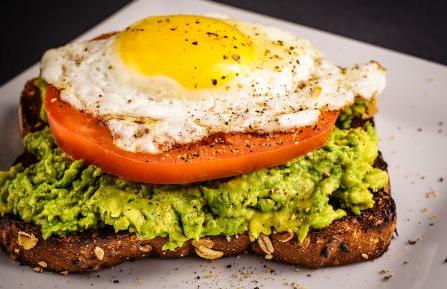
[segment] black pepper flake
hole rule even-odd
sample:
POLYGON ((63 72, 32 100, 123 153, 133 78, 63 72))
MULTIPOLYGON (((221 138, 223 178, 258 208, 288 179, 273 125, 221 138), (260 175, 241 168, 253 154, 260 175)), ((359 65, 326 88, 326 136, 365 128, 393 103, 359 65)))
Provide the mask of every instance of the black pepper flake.
POLYGON ((118 280, 113 280, 113 283, 117 284, 121 281, 118 280))
POLYGON ((176 28, 170 28, 171 31, 176 31, 176 28))
POLYGON ((212 79, 212 85, 215 85, 213 86, 217 85, 217 80, 216 79, 212 79))
POLYGON ((231 263, 230 265, 229 263, 226 267, 226 268, 231 269, 232 267, 231 263))
POLYGON ((341 244, 340 245, 340 250, 344 252, 349 252, 349 246, 348 248, 347 244, 343 243, 341 244))
POLYGON ((234 54, 233 53, 232 58, 234 61, 239 61, 240 59, 240 55, 234 54))
POLYGON ((409 240, 406 242, 410 245, 414 245, 419 241, 417 240, 409 240))
POLYGON ((447 263, 447 256, 444 260, 444 263, 447 263))
POLYGON ((207 32, 205 33, 209 36, 213 36, 218 37, 218 34, 213 32, 207 32))
POLYGON ((200 276, 196 276, 196 278, 198 281, 201 277, 200 276))
POLYGON ((198 42, 197 41, 193 41, 192 44, 193 45, 198 45, 198 42))
POLYGON ((417 131, 420 132, 422 131, 422 128, 418 128, 417 131))
POLYGON ((441 177, 438 179, 438 183, 439 181, 440 183, 444 181, 444 179, 445 178, 441 177))

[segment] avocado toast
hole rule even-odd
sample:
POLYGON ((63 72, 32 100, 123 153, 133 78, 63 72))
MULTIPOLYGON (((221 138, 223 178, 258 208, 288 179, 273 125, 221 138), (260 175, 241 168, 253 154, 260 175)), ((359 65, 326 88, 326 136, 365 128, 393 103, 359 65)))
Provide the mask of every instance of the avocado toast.
POLYGON ((177 187, 140 185, 113 177, 93 166, 71 160, 57 149, 45 122, 40 115, 45 86, 34 80, 25 85, 20 104, 21 119, 27 152, 22 155, 11 170, 0 175, 0 243, 11 258, 41 270, 48 270, 62 273, 98 270, 119 264, 127 260, 148 257, 181 257, 194 254, 206 259, 214 259, 247 251, 259 254, 266 258, 311 268, 346 264, 375 259, 387 250, 396 225, 396 213, 386 174, 386 165, 376 147, 377 141, 372 123, 372 105, 360 100, 342 113, 328 143, 322 148, 278 168, 268 169, 244 176, 177 187), (313 194, 303 199, 312 203, 310 211, 302 211, 295 202, 297 191, 294 196, 281 195, 278 186, 285 183, 297 186, 291 179, 312 183, 309 190, 313 194), (110 203, 100 200, 113 200, 113 193, 127 197, 128 210, 147 214, 141 226, 133 215, 110 210, 110 203), (160 219, 150 215, 158 211, 134 203, 145 202, 142 198, 151 199, 159 205, 168 205, 169 210, 162 210, 158 217, 168 220, 167 216, 174 216, 171 223, 159 224, 160 219), (366 190, 353 196, 347 191, 356 187, 359 179, 366 184, 366 190), (354 162, 366 168, 360 176, 356 170, 353 176, 346 174, 354 162), (290 203, 304 220, 298 224, 291 220, 290 203), (315 188, 322 188, 323 183, 328 189, 326 197, 314 193, 315 188), (315 165, 336 155, 340 158, 319 167, 315 165), (39 189, 54 193, 49 199, 39 194, 39 189), (250 190, 254 185, 260 186, 260 179, 264 180, 262 189, 250 190), (76 191, 77 195, 67 199, 65 194, 76 191), (191 212, 187 205, 195 202, 197 206, 191 212), (320 157, 318 162, 312 162, 312 156, 320 157), (81 212, 72 210, 80 207, 87 209, 81 212), (84 188, 95 188, 87 191, 79 184, 85 181, 84 188), (94 205, 88 205, 91 198, 95 199, 94 205), (300 170, 307 172, 306 176, 299 175, 300 170), (183 198, 189 198, 187 203, 182 203, 183 198), (280 179, 276 186, 273 178, 280 179), (101 194, 108 194, 106 198, 101 198, 101 194), (285 223, 289 228, 280 227, 285 223), (63 194, 57 195, 59 189, 63 194))

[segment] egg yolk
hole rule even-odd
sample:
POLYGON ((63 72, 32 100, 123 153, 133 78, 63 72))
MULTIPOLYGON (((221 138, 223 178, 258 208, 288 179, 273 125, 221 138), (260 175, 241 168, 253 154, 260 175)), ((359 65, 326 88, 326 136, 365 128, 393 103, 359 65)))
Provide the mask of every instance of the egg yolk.
POLYGON ((252 41, 234 26, 222 20, 201 16, 181 15, 169 16, 149 17, 138 22, 119 33, 115 41, 115 48, 120 58, 125 65, 145 76, 154 76, 159 75, 171 77, 185 87, 192 89, 199 89, 217 87, 221 86, 236 76, 254 61, 256 52, 252 41))

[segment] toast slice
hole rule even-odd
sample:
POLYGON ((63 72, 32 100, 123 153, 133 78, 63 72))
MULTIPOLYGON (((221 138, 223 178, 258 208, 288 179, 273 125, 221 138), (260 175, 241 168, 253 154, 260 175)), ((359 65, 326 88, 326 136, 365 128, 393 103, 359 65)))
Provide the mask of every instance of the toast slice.
MULTIPOLYGON (((195 255, 205 259, 214 259, 226 256, 239 254, 248 251, 261 255, 266 258, 309 268, 316 268, 348 264, 375 259, 386 252, 396 227, 396 209, 389 186, 374 194, 375 206, 371 209, 364 210, 360 216, 349 215, 333 222, 330 226, 323 229, 311 231, 301 244, 292 233, 273 233, 269 236, 264 236, 255 241, 250 241, 248 233, 227 237, 223 236, 207 237, 197 241, 188 241, 182 246, 174 250, 161 250, 167 238, 142 239, 131 233, 116 233, 110 228, 82 232, 65 236, 53 236, 43 240, 38 226, 23 221, 12 215, 0 216, 0 244, 12 259, 31 266, 37 271, 47 270, 62 273, 94 271, 117 265, 126 261, 148 257, 173 258, 195 255)), ((40 92, 30 80, 25 87, 20 100, 20 118, 23 135, 40 129, 45 125, 39 118, 41 99, 40 92)), ((30 166, 34 161, 33 155, 25 152, 16 161, 30 166)), ((373 166, 386 170, 387 166, 380 153, 373 166)), ((354 120, 356 126, 363 125, 366 120, 354 120)))

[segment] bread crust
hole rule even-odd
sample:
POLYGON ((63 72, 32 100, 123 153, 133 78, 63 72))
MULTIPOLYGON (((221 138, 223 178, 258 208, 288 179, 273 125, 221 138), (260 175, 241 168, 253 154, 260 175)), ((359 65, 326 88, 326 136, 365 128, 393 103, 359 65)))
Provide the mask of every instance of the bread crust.
MULTIPOLYGON (((312 230, 301 244, 295 236, 285 233, 273 233, 269 236, 264 236, 264 241, 250 240, 247 233, 229 237, 221 236, 206 237, 202 239, 211 251, 204 254, 195 243, 188 241, 173 251, 161 249, 168 238, 142 239, 131 233, 116 233, 110 227, 63 236, 52 236, 45 240, 41 236, 39 229, 36 225, 24 222, 15 216, 7 215, 0 217, 0 245, 12 259, 31 266, 37 271, 46 270, 62 273, 96 271, 117 265, 126 261, 149 257, 168 258, 177 258, 193 255, 208 259, 240 254, 247 251, 261 255, 268 259, 310 268, 342 265, 375 259, 386 252, 396 228, 396 207, 388 186, 374 195, 375 205, 372 209, 364 210, 360 216, 349 215, 333 222, 330 226, 319 230, 312 230), (34 236, 38 242, 31 248, 25 249, 18 236, 34 236)), ((41 100, 38 90, 31 81, 26 84, 20 101, 21 121, 24 134, 40 129, 38 114, 41 100)), ((28 165, 34 162, 32 155, 25 153, 17 160, 28 165)), ((380 153, 374 166, 386 170, 387 166, 380 153)), ((360 126, 365 122, 357 119, 356 123, 360 126)))

